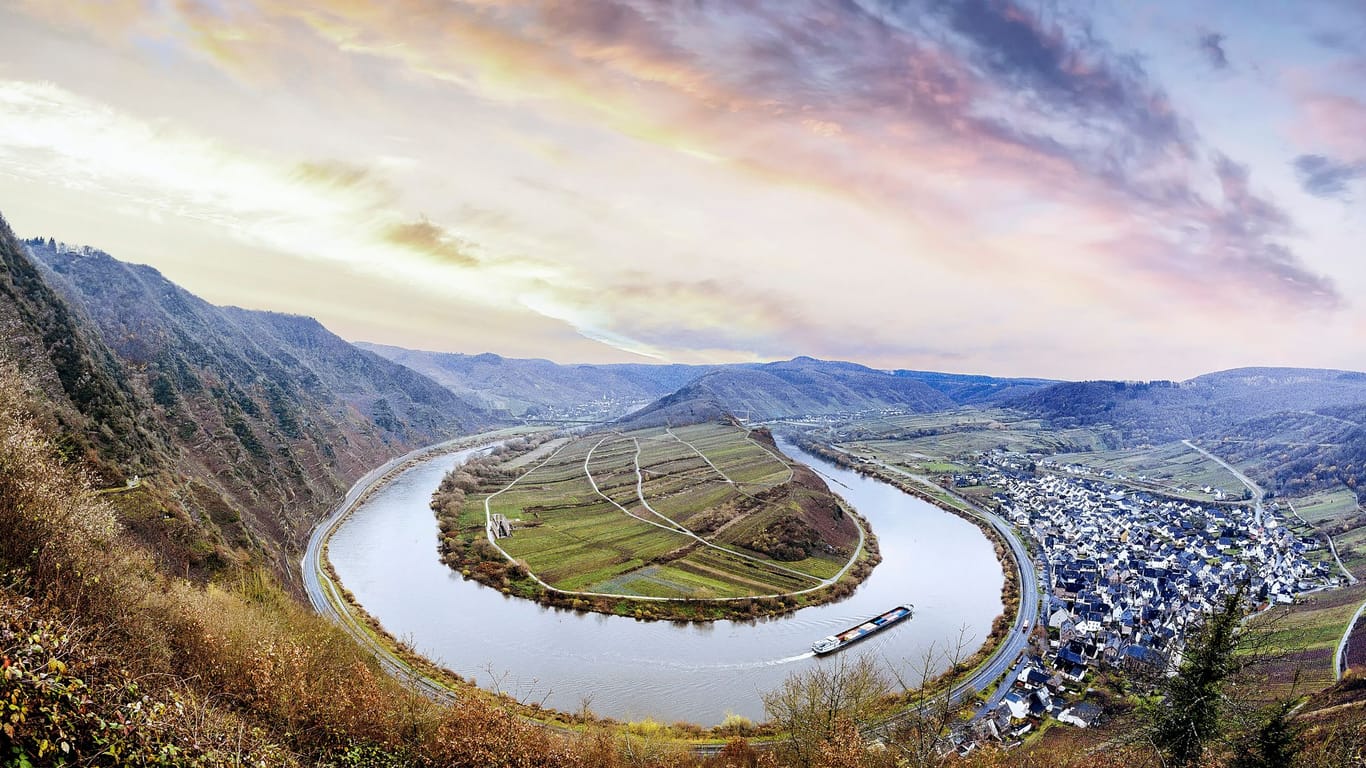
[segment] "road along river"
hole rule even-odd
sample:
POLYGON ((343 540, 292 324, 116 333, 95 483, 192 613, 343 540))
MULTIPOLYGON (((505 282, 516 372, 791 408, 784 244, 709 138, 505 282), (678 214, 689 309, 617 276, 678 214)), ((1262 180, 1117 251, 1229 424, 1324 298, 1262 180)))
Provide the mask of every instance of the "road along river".
POLYGON ((391 633, 423 655, 485 686, 561 710, 578 711, 586 702, 595 714, 626 720, 688 721, 712 726, 731 713, 762 720, 761 693, 778 687, 789 674, 835 659, 812 657, 811 642, 903 603, 915 604, 915 617, 842 653, 870 653, 912 676, 927 652, 956 642, 962 629, 972 641, 963 656, 979 648, 1002 609, 1000 594, 1004 578, 991 543, 975 525, 886 484, 834 466, 787 443, 779 443, 785 453, 818 469, 836 492, 870 521, 884 560, 851 597, 837 603, 804 609, 788 616, 754 622, 719 621, 707 624, 652 622, 547 608, 462 579, 437 559, 437 522, 427 503, 443 474, 473 451, 464 451, 422 460, 373 493, 336 530, 329 543, 329 558, 346 589, 391 633))

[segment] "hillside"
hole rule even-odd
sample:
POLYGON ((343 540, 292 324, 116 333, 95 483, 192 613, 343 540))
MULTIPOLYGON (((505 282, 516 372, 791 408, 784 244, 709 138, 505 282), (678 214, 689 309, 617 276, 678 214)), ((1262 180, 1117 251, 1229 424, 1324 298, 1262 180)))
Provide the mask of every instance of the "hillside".
POLYGON ((28 373, 29 380, 40 388, 44 397, 39 401, 56 431, 64 436, 68 456, 92 470, 102 483, 122 483, 130 473, 146 473, 158 466, 158 455, 169 447, 168 437, 146 413, 145 405, 131 383, 126 371, 93 329, 81 321, 77 311, 53 290, 4 221, 0 217, 0 350, 28 373))
POLYGON ((1329 416, 1337 409, 1366 405, 1366 373, 1332 370, 1280 368, 1245 368, 1207 374, 1179 383, 1167 381, 1139 382, 1092 381, 1060 383, 1002 402, 1007 406, 1022 410, 1060 425, 1108 423, 1131 432, 1135 438, 1156 441, 1195 437, 1230 428, 1249 419, 1275 413, 1303 412, 1329 416))
POLYGON ((468 687, 457 703, 440 704, 406 690, 340 628, 291 601, 265 572, 249 568, 218 585, 198 585, 152 567, 152 551, 126 535, 108 495, 97 492, 58 454, 60 436, 32 417, 46 406, 12 365, 0 364, 0 445, 7 446, 0 467, 0 589, 0 699, 6 704, 0 728, 0 766, 340 766, 559 766, 563 768, 621 765, 613 739, 571 738, 521 720, 496 698, 468 687))
POLYGON ((622 428, 644 428, 694 424, 724 420, 732 418, 728 410, 721 403, 718 397, 707 389, 696 385, 688 385, 675 392, 669 394, 641 409, 618 420, 617 425, 622 428))
POLYGON ((6 272, 0 287, 9 299, 0 310, 6 330, 3 348, 43 390, 54 422, 72 446, 70 457, 95 471, 100 483, 122 489, 110 497, 130 529, 153 549, 166 567, 182 573, 209 574, 236 564, 258 560, 288 575, 311 525, 361 473, 410 447, 467 432, 490 418, 422 375, 347 344, 311 319, 212 306, 165 279, 151 268, 126 264, 98 251, 37 239, 19 243, 6 229, 0 242, 6 272))
POLYGON ((571 414, 585 404, 601 402, 600 415, 608 418, 619 415, 630 407, 668 394, 716 367, 675 364, 645 364, 561 365, 548 360, 508 358, 489 353, 472 355, 408 350, 397 347, 360 342, 356 345, 426 375, 462 397, 493 411, 504 411, 513 416, 549 417, 571 414))
POLYGON ((893 371, 894 375, 922 382, 951 399, 955 403, 961 405, 990 405, 1004 400, 1016 398, 1058 383, 1054 380, 1031 378, 1002 378, 989 376, 917 371, 900 369, 893 371))
POLYGON ((683 423, 718 408, 750 421, 764 421, 778 418, 892 409, 913 412, 927 412, 950 409, 958 405, 949 396, 912 377, 873 369, 855 363, 823 361, 807 357, 799 357, 792 360, 751 366, 726 366, 710 372, 669 395, 630 415, 624 423, 643 426, 661 423, 683 423))
POLYGON ((1196 439, 1219 446, 1219 453, 1236 462, 1258 466, 1254 472, 1274 490, 1294 486, 1311 488, 1321 484, 1344 483, 1355 489, 1366 483, 1366 374, 1351 371, 1283 368, 1244 368, 1208 374, 1179 383, 1164 381, 1135 383, 1099 381, 1059 384, 1006 401, 1002 404, 1041 418, 1051 429, 1110 424, 1118 430, 1126 445, 1156 444, 1183 439, 1196 439))

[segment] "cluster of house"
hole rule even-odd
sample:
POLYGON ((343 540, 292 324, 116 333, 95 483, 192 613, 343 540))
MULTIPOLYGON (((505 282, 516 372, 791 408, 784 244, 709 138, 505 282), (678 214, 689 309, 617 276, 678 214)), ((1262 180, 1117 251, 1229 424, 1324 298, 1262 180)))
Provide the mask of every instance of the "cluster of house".
POLYGON ((1014 471, 1000 464, 983 481, 1002 490, 997 496, 999 511, 1040 546, 1049 641, 1047 653, 1027 660, 1012 689, 998 705, 975 720, 973 737, 1009 740, 1021 736, 1046 716, 1085 727, 1100 713, 1092 705, 1068 705, 1069 691, 1084 692, 1084 679, 1099 666, 1164 671, 1179 664, 1184 637, 1239 584, 1248 584, 1248 598, 1263 604, 1292 602, 1296 594, 1338 584, 1318 541, 1296 536, 1276 512, 1253 505, 1214 505, 1171 499, 1127 489, 1093 477, 1014 471))
POLYGON ((559 421, 596 422, 614 419, 648 405, 650 401, 638 398, 620 398, 611 394, 606 394, 596 400, 570 405, 542 404, 533 405, 520 415, 525 421, 559 421))
POLYGON ((998 703, 950 734, 947 744, 961 755, 967 755, 980 744, 990 741, 1009 743, 1018 742, 1049 717, 1063 723, 1085 728, 1096 724, 1104 714, 1099 706, 1092 702, 1074 701, 1085 689, 1051 666, 1040 656, 1031 656, 1017 669, 1018 675, 1009 690, 998 703))

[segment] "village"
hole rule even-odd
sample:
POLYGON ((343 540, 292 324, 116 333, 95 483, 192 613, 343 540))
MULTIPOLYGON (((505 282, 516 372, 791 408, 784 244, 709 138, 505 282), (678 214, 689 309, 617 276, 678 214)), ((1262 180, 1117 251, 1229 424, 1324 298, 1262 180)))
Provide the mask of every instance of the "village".
POLYGON ((1012 673, 1015 680, 1004 695, 991 698, 955 740, 961 753, 986 740, 1016 743, 1049 718, 1078 727, 1093 726, 1103 713, 1087 696, 1090 683, 1100 671, 1112 669, 1139 675, 1162 675, 1178 667, 1187 633, 1243 583, 1249 602, 1259 607, 1292 603, 1297 595, 1340 585, 1319 541, 1295 535, 1275 505, 1197 502, 1165 497, 1119 485, 1082 467, 1043 466, 1044 472, 1000 452, 981 456, 982 474, 955 477, 955 484, 980 484, 996 488, 997 512, 1031 540, 1041 573, 1048 642, 1039 641, 1012 673))

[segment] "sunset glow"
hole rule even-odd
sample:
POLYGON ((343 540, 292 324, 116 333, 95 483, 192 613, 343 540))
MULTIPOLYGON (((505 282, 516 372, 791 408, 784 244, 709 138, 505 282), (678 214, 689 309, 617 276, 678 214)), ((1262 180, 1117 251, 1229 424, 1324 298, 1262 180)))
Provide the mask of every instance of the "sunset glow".
POLYGON ((17 2, 0 14, 0 207, 18 234, 96 246, 125 261, 147 263, 212 302, 313 315, 344 337, 416 348, 585 362, 770 360, 805 354, 884 367, 1068 378, 1180 378, 1239 365, 1295 365, 1366 369, 1366 210, 1366 7, 1357 2, 1157 4, 1019 6, 1009 1, 697 3, 401 0, 395 3, 127 0, 105 3, 17 2))

